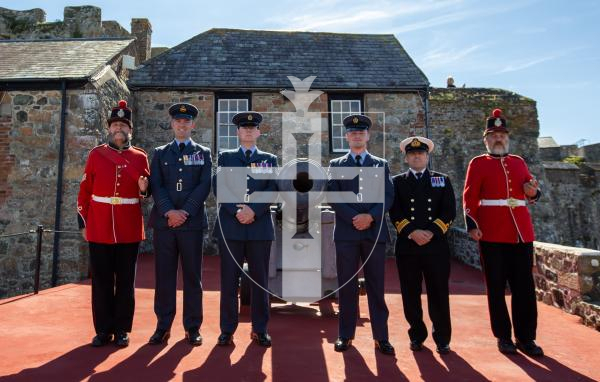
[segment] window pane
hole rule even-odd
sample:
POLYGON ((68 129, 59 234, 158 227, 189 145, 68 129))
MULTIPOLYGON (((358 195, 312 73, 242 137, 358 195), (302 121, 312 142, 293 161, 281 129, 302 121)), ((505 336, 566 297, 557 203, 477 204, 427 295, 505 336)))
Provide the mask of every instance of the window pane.
POLYGON ((237 135, 237 126, 232 124, 229 124, 229 136, 233 136, 236 137, 237 135))
POLYGON ((350 111, 349 107, 349 103, 347 102, 343 102, 342 100, 342 112, 347 113, 350 111))
POLYGON ((332 101, 332 112, 340 112, 341 110, 341 106, 339 101, 332 101))
POLYGON ((352 101, 351 105, 351 109, 352 113, 359 113, 360 111, 360 106, 358 102, 356 101, 352 101))
POLYGON ((228 134, 228 126, 226 125, 220 125, 219 128, 219 136, 222 137, 226 137, 228 134))
POLYGON ((218 147, 220 150, 227 149, 227 138, 223 137, 220 137, 218 142, 219 142, 218 147))

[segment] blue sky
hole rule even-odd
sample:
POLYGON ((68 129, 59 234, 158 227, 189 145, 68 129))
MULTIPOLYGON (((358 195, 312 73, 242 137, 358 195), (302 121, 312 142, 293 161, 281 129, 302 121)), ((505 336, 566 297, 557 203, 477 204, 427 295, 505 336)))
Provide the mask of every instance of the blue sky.
POLYGON ((588 144, 600 142, 600 25, 600 1, 590 0, 565 1, 511 0, 490 2, 478 0, 396 1, 371 0, 367 1, 338 0, 276 1, 247 2, 241 1, 202 1, 172 2, 105 0, 96 2, 3 0, 1 6, 12 9, 43 8, 47 14, 47 21, 63 20, 63 6, 88 4, 102 7, 102 20, 116 20, 129 30, 131 18, 147 17, 153 25, 153 46, 173 46, 213 27, 273 30, 287 30, 394 34, 427 76, 433 86, 442 87, 448 74, 453 75, 458 86, 503 88, 537 100, 540 123, 540 136, 553 136, 559 144, 571 144, 585 138, 588 144))

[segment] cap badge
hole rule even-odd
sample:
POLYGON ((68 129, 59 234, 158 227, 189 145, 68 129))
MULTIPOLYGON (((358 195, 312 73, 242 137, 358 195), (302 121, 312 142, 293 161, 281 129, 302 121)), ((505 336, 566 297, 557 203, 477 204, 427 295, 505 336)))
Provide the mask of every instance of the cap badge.
POLYGON ((119 111, 117 113, 118 117, 123 118, 125 115, 125 113, 123 109, 119 109, 119 111))
POLYGON ((502 120, 500 118, 496 118, 494 124, 497 128, 498 127, 502 126, 502 120))
POLYGON ((183 106, 180 106, 179 111, 182 113, 186 113, 187 111, 187 107, 186 109, 185 105, 181 105, 183 106))
POLYGON ((352 121, 354 124, 358 124, 359 120, 359 119, 358 117, 354 117, 352 121))
POLYGON ((417 139, 416 138, 414 139, 413 140, 410 145, 412 146, 410 147, 419 147, 421 146, 421 142, 417 139))
POLYGON ((253 116, 252 115, 248 115, 247 119, 248 121, 252 121, 253 120, 253 116))

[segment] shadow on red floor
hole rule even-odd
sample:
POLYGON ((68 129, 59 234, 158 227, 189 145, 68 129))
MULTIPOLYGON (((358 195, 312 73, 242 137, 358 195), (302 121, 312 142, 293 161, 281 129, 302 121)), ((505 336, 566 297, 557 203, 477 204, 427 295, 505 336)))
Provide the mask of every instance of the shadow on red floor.
MULTIPOLYGON (((423 351, 414 353, 408 349, 407 325, 402 314, 402 304, 395 262, 390 259, 386 267, 386 299, 390 312, 389 326, 390 341, 396 346, 396 357, 383 356, 374 350, 366 296, 360 296, 360 316, 353 348, 341 354, 332 349, 337 334, 336 301, 332 299, 309 305, 273 304, 269 330, 273 338, 273 348, 265 349, 251 343, 249 336, 250 328, 248 307, 242 307, 239 326, 235 336, 235 346, 219 347, 215 345, 219 330, 219 262, 217 257, 205 257, 203 274, 204 300, 203 346, 192 348, 183 339, 184 333, 178 311, 169 343, 164 346, 152 346, 145 344, 155 327, 153 308, 153 256, 147 255, 140 259, 137 278, 136 311, 130 347, 120 350, 111 345, 101 348, 92 348, 88 344, 94 333, 91 319, 89 282, 67 285, 43 291, 38 295, 28 295, 0 301, 0 381, 165 381, 169 380, 208 381, 224 380, 231 381, 368 381, 372 380, 483 381, 592 381, 600 378, 597 349, 600 338, 600 333, 580 324, 578 317, 567 314, 556 308, 539 304, 538 342, 543 346, 547 356, 541 359, 532 359, 523 355, 505 356, 497 351, 489 326, 485 292, 480 272, 454 261, 450 280, 453 328, 452 353, 446 356, 435 354, 435 343, 429 338, 423 351)), ((428 324, 426 298, 422 296, 427 326, 428 324)), ((181 290, 177 300, 181 308, 181 290)))

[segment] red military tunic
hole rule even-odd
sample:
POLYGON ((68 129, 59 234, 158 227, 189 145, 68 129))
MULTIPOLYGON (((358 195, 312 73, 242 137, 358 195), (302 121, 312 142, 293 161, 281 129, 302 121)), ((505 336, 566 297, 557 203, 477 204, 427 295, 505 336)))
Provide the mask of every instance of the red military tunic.
POLYGON ((467 170, 463 196, 463 206, 468 229, 478 228, 482 231, 483 235, 481 240, 489 242, 512 243, 525 242, 534 242, 534 231, 528 207, 524 205, 480 205, 482 200, 491 201, 482 203, 498 203, 502 200, 516 199, 527 204, 535 201, 526 197, 522 186, 533 178, 525 162, 521 157, 515 155, 497 156, 487 154, 472 158, 467 170))
POLYGON ((141 149, 131 146, 122 150, 118 150, 104 143, 91 150, 87 161, 78 196, 78 212, 80 219, 86 229, 87 240, 91 242, 109 244, 138 242, 145 239, 145 235, 140 200, 141 196, 139 191, 138 180, 140 176, 149 176, 149 167, 146 153, 141 149))

